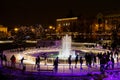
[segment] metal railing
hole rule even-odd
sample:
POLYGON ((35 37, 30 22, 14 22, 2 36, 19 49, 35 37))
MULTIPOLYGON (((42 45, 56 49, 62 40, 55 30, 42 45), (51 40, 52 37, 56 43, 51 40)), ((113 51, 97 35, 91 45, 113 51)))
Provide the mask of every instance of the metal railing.
MULTIPOLYGON (((12 68, 10 69, 14 69, 23 70, 23 65, 25 65, 25 71, 34 72, 49 72, 49 71, 54 73, 54 66, 51 64, 43 65, 45 64, 40 64, 39 69, 38 70, 37 65, 33 64, 25 64, 15 63, 15 67, 13 67, 13 64, 12 66, 10 61, 4 62, 4 60, 1 64, 3 65, 1 66, 12 68)), ((76 74, 80 73, 78 74, 85 73, 89 73, 90 72, 100 70, 96 67, 95 67, 91 69, 85 65, 83 65, 83 69, 80 69, 80 65, 78 63, 77 68, 75 68, 75 64, 72 64, 70 69, 68 64, 59 64, 58 67, 58 73, 74 74, 76 74)))

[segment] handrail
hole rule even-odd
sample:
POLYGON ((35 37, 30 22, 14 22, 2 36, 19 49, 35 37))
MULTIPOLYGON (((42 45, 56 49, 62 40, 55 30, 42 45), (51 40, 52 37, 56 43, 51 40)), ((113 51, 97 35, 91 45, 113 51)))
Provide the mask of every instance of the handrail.
MULTIPOLYGON (((37 65, 34 64, 23 64, 23 65, 19 63, 15 63, 15 67, 13 67, 15 69, 23 70, 23 65, 25 65, 26 66, 26 71, 30 71, 30 72, 38 72, 39 70, 37 70, 37 65)), ((75 68, 74 68, 74 64, 71 65, 71 69, 69 69, 69 65, 68 64, 60 64, 60 65, 58 65, 58 73, 68 73, 69 74, 69 73, 72 74, 75 73, 75 68)), ((54 66, 52 64, 47 64, 48 65, 40 64, 40 67, 39 68, 40 68, 40 70, 46 70, 46 71, 50 71, 51 70, 52 71, 52 70, 54 71, 53 69, 54 69, 54 66)), ((11 62, 9 61, 6 62, 6 63, 3 61, 3 66, 5 66, 5 67, 11 67, 12 68, 11 62), (6 64, 6 63, 8 63, 6 64)), ((77 65, 77 69, 80 70, 80 65, 77 65)), ((85 67, 85 65, 83 65, 85 67)))
MULTIPOLYGON (((86 72, 86 73, 89 72, 87 73, 95 71, 100 71, 100 69, 99 70, 98 66, 101 67, 100 66, 98 63, 96 68, 96 66, 93 67, 92 65, 93 68, 88 67, 90 66, 82 65, 83 69, 84 70, 80 69, 80 64, 77 64, 77 68, 75 68, 75 64, 71 64, 71 69, 69 69, 69 64, 59 64, 58 67, 58 73, 65 73, 70 74, 81 73, 79 74, 86 72)), ((1 62, 2 62, 3 66, 8 67, 10 67, 16 69, 23 70, 23 65, 19 63, 15 63, 15 67, 12 66, 10 61, 5 62, 5 61, 0 61, 1 62)), ((25 67, 26 67, 25 71, 34 72, 39 72, 38 68, 37 70, 37 65, 33 64, 25 64, 24 62, 25 67)), ((47 65, 40 63, 40 65, 39 69, 45 71, 43 70, 48 71, 54 71, 54 66, 51 64, 45 64, 47 65)), ((117 62, 116 64, 115 62, 115 68, 119 68, 118 67, 120 68, 120 67, 117 62)))

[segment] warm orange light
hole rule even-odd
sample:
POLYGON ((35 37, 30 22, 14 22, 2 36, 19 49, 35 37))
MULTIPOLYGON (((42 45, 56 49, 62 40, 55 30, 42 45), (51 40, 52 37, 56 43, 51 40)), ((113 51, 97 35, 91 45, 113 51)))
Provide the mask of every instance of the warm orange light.
POLYGON ((53 30, 55 30, 55 27, 53 27, 53 30))
POLYGON ((49 26, 49 29, 52 29, 53 27, 54 26, 49 26))
POLYGON ((35 29, 32 28, 32 30, 31 28, 32 32, 35 32, 35 29))
POLYGON ((66 18, 58 19, 55 21, 60 21, 71 20, 77 20, 79 18, 77 17, 73 17, 71 18, 66 18))
POLYGON ((98 27, 98 24, 94 25, 97 27, 98 27))
POLYGON ((17 32, 18 30, 18 28, 14 28, 14 31, 17 32))

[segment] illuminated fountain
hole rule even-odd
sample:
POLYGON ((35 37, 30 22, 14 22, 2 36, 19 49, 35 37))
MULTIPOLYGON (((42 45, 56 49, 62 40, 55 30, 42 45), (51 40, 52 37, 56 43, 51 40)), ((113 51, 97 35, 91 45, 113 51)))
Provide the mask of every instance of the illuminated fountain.
POLYGON ((60 49, 58 57, 61 59, 65 59, 69 57, 69 55, 73 55, 73 53, 71 49, 71 45, 72 41, 71 36, 69 36, 66 34, 62 39, 62 48, 60 49))

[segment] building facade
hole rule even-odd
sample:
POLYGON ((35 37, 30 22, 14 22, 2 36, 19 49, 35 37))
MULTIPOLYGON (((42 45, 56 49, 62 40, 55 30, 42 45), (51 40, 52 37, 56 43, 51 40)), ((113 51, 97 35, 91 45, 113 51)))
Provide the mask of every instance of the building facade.
MULTIPOLYGON (((72 17, 70 18, 66 18, 56 19, 56 27, 57 25, 56 31, 59 32, 72 32, 73 30, 72 31, 73 27, 73 26, 77 26, 78 24, 78 17, 72 17)), ((74 30, 75 32, 75 27, 74 30)))
POLYGON ((77 37, 76 36, 80 38, 78 39, 94 40, 94 41, 99 40, 112 40, 113 36, 113 30, 116 30, 118 39, 120 39, 120 14, 116 14, 110 13, 112 14, 106 14, 98 13, 95 17, 91 18, 80 17, 76 17, 64 18, 56 19, 56 32, 60 34, 58 35, 65 35, 66 33, 73 36, 73 37, 77 37))

